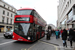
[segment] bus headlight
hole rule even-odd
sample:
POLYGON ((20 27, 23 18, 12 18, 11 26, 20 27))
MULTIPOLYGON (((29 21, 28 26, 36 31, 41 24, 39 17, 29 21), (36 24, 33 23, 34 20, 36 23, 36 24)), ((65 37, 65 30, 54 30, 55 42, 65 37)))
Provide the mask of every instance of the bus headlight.
POLYGON ((28 40, 30 40, 30 37, 28 37, 28 40))

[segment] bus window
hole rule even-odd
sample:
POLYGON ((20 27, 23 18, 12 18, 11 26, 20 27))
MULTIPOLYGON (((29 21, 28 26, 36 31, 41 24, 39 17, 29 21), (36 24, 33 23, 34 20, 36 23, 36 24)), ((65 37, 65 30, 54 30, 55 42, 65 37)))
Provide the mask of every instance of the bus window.
POLYGON ((16 14, 17 15, 30 15, 32 11, 33 10, 18 10, 16 14))

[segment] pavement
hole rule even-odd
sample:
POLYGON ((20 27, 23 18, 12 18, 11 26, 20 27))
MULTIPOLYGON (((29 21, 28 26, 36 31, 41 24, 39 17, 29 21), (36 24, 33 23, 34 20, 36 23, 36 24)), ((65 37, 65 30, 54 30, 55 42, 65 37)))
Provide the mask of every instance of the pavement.
POLYGON ((67 48, 65 47, 63 47, 63 43, 62 38, 56 39, 56 36, 55 35, 50 37, 52 38, 49 40, 46 39, 46 35, 44 38, 40 39, 40 41, 45 41, 43 42, 49 43, 55 45, 60 49, 58 50, 75 50, 75 42, 73 42, 73 48, 70 47, 70 43, 67 39, 67 48))

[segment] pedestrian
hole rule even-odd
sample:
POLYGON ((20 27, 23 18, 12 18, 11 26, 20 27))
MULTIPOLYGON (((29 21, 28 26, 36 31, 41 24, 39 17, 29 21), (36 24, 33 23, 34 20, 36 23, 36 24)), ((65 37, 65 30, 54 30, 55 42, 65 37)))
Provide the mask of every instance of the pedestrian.
POLYGON ((74 32, 72 28, 69 30, 69 36, 70 46, 72 49, 72 43, 74 36, 74 32))
POLYGON ((51 32, 52 36, 54 35, 53 30, 52 28, 51 32))
POLYGON ((53 28, 53 35, 55 35, 55 30, 53 28))
POLYGON ((62 34, 63 46, 64 48, 66 46, 67 48, 67 42, 66 44, 67 36, 67 30, 65 28, 62 33, 62 34))
POLYGON ((60 38, 60 31, 58 29, 58 38, 60 38))
POLYGON ((75 28, 73 29, 74 33, 74 38, 73 39, 75 43, 75 28))
POLYGON ((47 40, 50 40, 51 35, 51 31, 50 26, 48 26, 48 30, 47 33, 48 31, 47 36, 47 40))
POLYGON ((57 40, 58 38, 59 31, 57 30, 55 31, 56 37, 57 40))
POLYGON ((60 39, 63 31, 63 30, 62 28, 60 31, 60 39))
POLYGON ((60 31, 60 34, 62 34, 63 30, 62 28, 60 31))

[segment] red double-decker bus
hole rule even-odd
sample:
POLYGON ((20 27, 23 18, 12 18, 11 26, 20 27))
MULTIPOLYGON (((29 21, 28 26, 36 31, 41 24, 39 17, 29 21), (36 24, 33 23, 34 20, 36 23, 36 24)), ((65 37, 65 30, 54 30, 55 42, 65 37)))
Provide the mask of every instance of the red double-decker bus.
POLYGON ((36 12, 37 11, 31 8, 22 8, 18 10, 17 11, 17 12, 14 18, 14 29, 13 36, 13 40, 24 41, 29 42, 33 42, 43 37, 44 37, 45 33, 44 29, 45 31, 46 21, 36 12))

